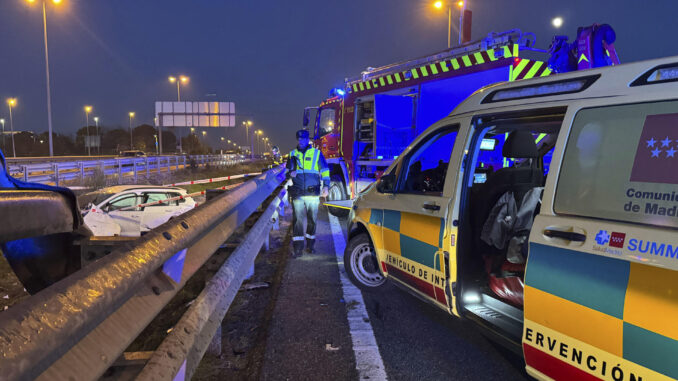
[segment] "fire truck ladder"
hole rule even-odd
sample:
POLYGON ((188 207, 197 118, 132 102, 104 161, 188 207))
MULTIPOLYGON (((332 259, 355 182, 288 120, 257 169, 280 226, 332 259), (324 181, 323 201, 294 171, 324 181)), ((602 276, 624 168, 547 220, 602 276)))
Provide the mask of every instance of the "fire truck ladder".
POLYGON ((513 29, 500 33, 492 32, 485 38, 475 41, 437 53, 428 56, 378 67, 377 68, 369 67, 358 77, 345 79, 346 85, 350 87, 353 83, 365 81, 392 73, 403 72, 427 64, 435 63, 491 49, 496 49, 495 56, 503 56, 503 51, 499 48, 513 44, 518 44, 521 49, 525 49, 537 51, 543 51, 533 48, 536 38, 533 33, 524 33, 518 29, 513 29))

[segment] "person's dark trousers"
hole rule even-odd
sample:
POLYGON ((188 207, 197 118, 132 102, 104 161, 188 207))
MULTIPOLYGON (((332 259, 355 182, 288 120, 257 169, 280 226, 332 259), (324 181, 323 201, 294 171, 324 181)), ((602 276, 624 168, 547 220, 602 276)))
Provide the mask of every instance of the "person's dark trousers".
POLYGON ((303 249, 304 245, 304 240, 306 240, 306 246, 309 252, 314 252, 316 225, 319 203, 319 196, 304 196, 293 199, 293 246, 295 254, 299 254, 303 249), (306 233, 304 233, 304 217, 306 217, 306 233))

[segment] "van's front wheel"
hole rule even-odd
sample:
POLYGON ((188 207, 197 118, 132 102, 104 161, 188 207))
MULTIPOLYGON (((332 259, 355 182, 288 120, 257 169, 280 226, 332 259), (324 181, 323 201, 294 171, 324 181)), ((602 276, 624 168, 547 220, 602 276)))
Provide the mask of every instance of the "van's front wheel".
POLYGON ((366 233, 361 233, 351 238, 346 248, 344 255, 344 265, 349 278, 356 286, 362 290, 371 292, 379 290, 384 284, 386 280, 379 270, 374 248, 366 233))

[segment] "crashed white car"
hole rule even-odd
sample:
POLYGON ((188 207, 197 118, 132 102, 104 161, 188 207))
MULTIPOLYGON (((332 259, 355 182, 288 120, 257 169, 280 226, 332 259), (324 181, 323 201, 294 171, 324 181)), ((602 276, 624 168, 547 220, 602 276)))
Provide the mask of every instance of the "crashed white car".
POLYGON ((79 205, 86 208, 82 210, 85 225, 90 229, 95 236, 138 236, 166 222, 171 218, 182 214, 194 208, 197 203, 190 197, 186 197, 187 193, 185 189, 174 187, 126 185, 109 187, 79 196, 79 205), (180 197, 184 198, 170 201, 162 201, 180 197), (139 207, 139 205, 153 203, 155 204, 139 207))

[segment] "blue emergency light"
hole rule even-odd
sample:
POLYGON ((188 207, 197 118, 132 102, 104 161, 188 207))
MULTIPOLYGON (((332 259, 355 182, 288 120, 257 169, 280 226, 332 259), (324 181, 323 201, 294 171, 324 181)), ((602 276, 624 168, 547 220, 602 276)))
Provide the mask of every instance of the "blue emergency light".
POLYGON ((343 89, 339 88, 332 88, 334 89, 330 90, 329 95, 331 97, 338 96, 342 97, 345 95, 345 91, 343 89))

